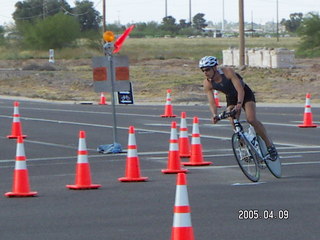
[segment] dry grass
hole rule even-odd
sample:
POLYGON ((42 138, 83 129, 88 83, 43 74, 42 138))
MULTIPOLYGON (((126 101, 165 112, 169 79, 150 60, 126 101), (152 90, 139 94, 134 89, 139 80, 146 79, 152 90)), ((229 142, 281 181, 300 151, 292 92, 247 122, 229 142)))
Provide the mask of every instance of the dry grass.
MULTIPOLYGON (((164 102, 167 88, 173 90, 173 102, 206 102, 201 85, 203 77, 197 66, 199 58, 205 55, 215 55, 221 58, 221 50, 233 46, 237 46, 238 39, 219 39, 205 38, 187 39, 127 39, 120 53, 129 56, 130 66, 130 77, 133 84, 136 102, 164 102)), ((93 92, 91 57, 101 55, 101 53, 83 48, 56 50, 56 62, 53 69, 48 69, 48 52, 19 52, 14 49, 17 59, 0 61, 0 68, 16 68, 17 70, 0 70, 0 94, 5 95, 35 97, 56 100, 78 100, 95 101, 99 100, 99 93, 93 92), (32 55, 37 59, 26 59, 18 54, 25 56, 32 55)), ((320 68, 317 64, 317 60, 310 60, 298 59, 298 69, 266 69, 248 68, 240 73, 256 93, 259 102, 304 102, 306 92, 311 92, 313 96, 313 102, 320 102, 320 68)), ((295 49, 299 40, 295 38, 282 39, 279 43, 274 39, 249 39, 245 40, 248 47, 284 47, 290 49, 295 49)), ((7 54, 8 50, 3 49, 0 58, 7 54)), ((109 101, 111 96, 106 96, 109 101)))

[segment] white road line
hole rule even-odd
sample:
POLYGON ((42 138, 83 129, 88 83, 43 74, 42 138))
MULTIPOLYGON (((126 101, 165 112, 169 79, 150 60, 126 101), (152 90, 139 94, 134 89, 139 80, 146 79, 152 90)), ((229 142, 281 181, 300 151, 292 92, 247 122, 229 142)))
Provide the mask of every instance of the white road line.
POLYGON ((247 186, 258 185, 266 183, 267 182, 252 182, 248 183, 238 183, 230 184, 233 186, 247 186))
MULTIPOLYGON (((101 111, 85 111, 81 110, 63 109, 45 108, 35 108, 25 107, 22 109, 29 110, 46 111, 50 111, 55 112, 53 111, 59 112, 78 113, 92 114, 105 115, 112 115, 112 112, 103 111, 107 109, 104 109, 101 111)), ((129 113, 120 113, 118 110, 117 115, 130 116, 143 116, 148 117, 159 118, 160 114, 160 112, 159 115, 141 114, 129 113)), ((0 107, 1 108, 9 108, 11 109, 13 107, 0 107)), ((188 118, 191 119, 193 118, 188 118)))
MULTIPOLYGON (((36 141, 30 140, 25 139, 24 142, 29 143, 31 143, 36 144, 49 146, 56 147, 71 149, 77 150, 76 149, 78 148, 75 146, 70 146, 59 144, 45 142, 41 141, 40 143, 40 141, 36 141)), ((89 150, 91 149, 86 149, 89 150)))
POLYGON ((304 156, 300 155, 291 155, 287 156, 281 156, 281 159, 288 159, 297 158, 301 158, 304 156))
MULTIPOLYGON (((224 166, 198 166, 194 168, 191 169, 196 170, 198 169, 200 170, 211 169, 220 169, 235 168, 239 168, 239 165, 226 165, 224 166)), ((307 161, 305 162, 290 162, 282 163, 282 166, 286 166, 299 165, 309 165, 320 164, 320 161, 307 161)))
MULTIPOLYGON (((311 146, 309 147, 301 147, 307 149, 315 149, 313 148, 319 149, 314 151, 310 150, 294 151, 279 151, 281 158, 295 158, 302 157, 302 154, 315 154, 320 153, 320 147, 311 146), (283 156, 287 154, 289 156, 283 156)), ((228 149, 223 149, 203 150, 203 157, 225 157, 234 156, 231 148, 226 148, 228 149), (211 152, 216 152, 213 154, 207 154, 211 152), (231 153, 225 153, 229 151, 231 153)), ((70 149, 72 149, 76 151, 77 147, 68 146, 57 144, 43 142, 28 140, 23 141, 38 144, 42 144, 50 146, 63 147, 70 149)), ((65 159, 76 158, 76 153, 75 156, 69 157, 71 156, 63 157, 52 157, 28 159, 28 161, 51 160, 58 160, 65 159)), ((146 152, 138 152, 138 156, 166 155, 167 157, 168 151, 146 152)), ((114 154, 100 154, 94 155, 89 153, 89 157, 91 158, 115 156, 125 156, 127 150, 123 149, 124 153, 114 154)), ((286 150, 297 149, 297 147, 282 147, 277 150, 286 150)), ((9 162, 15 161, 11 159, 12 160, 0 160, 0 163, 9 162)), ((98 150, 94 149, 89 149, 88 147, 88 151, 92 151, 94 152, 98 150)))
MULTIPOLYGON (((291 152, 293 151, 290 151, 286 152, 279 152, 281 159, 298 158, 304 157, 301 155, 297 155, 300 154, 309 154, 320 153, 320 151, 299 151, 291 152), (284 156, 284 155, 288 155, 289 156, 284 156)), ((138 152, 138 156, 144 156, 163 155, 163 157, 152 157, 148 158, 148 160, 152 160, 153 159, 157 160, 164 159, 164 161, 167 157, 168 152, 166 151, 160 151, 158 152, 138 152)), ((39 158, 30 158, 32 159, 27 158, 27 161, 48 161, 59 160, 76 159, 77 155, 76 154, 73 156, 49 157, 39 158)), ((121 157, 125 159, 125 157, 127 154, 125 151, 124 153, 116 154, 88 154, 88 158, 109 158, 121 157)), ((204 154, 203 156, 204 158, 209 157, 234 157, 233 153, 222 153, 220 154, 204 154)), ((282 165, 298 164, 311 164, 320 163, 320 161, 308 161, 310 162, 306 162, 282 163, 282 165)), ((5 160, 0 160, 0 164, 3 163, 14 162, 14 159, 3 159, 5 160)), ((220 151, 224 151, 225 152, 230 151, 230 149, 220 149, 220 151)), ((181 161, 184 161, 185 158, 181 158, 181 161)), ((214 169, 218 166, 213 166, 214 169)), ((208 168, 207 166, 204 168, 208 168)), ((123 150, 126 151, 126 149, 123 150)), ((77 148, 72 148, 75 149, 77 148)), ((109 159, 107 160, 110 161, 109 159)), ((234 165, 237 166, 239 165, 234 165)), ((231 166, 226 166, 229 167, 231 166)))
MULTIPOLYGON (((48 122, 62 124, 78 125, 85 126, 97 127, 106 128, 113 128, 113 125, 99 124, 85 123, 81 122, 65 121, 46 119, 40 118, 32 118, 22 117, 21 119, 27 120, 38 121, 48 122)), ((153 130, 142 128, 136 128, 137 132, 141 131, 145 133, 147 132, 152 133, 157 133, 170 134, 170 129, 164 130, 157 130, 151 129, 153 130)), ((230 137, 226 137, 216 136, 201 134, 201 138, 205 138, 221 140, 230 140, 230 137)), ((287 143, 281 143, 275 142, 276 145, 292 146, 297 147, 304 148, 310 146, 308 145, 302 145, 287 143)), ((125 127, 117 126, 117 129, 127 130, 127 127, 125 127)), ((11 117, 3 115, 0 115, 0 117, 11 118, 13 117, 11 117)), ((319 147, 320 149, 320 146, 313 145, 315 146, 312 146, 316 148, 319 147)))

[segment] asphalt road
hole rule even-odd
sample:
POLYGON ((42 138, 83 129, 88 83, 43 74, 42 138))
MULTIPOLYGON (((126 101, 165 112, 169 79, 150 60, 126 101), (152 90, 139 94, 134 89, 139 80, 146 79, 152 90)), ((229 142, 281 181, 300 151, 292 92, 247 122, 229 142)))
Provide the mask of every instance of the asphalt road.
MULTIPOLYGON (((20 101, 20 111, 23 133, 27 135, 24 143, 30 180, 31 190, 38 192, 38 196, 31 198, 0 198, 0 240, 32 239, 37 240, 85 240, 92 239, 125 240, 170 239, 176 183, 176 175, 164 175, 160 170, 166 168, 170 134, 170 125, 172 121, 180 122, 180 118, 160 118, 164 111, 164 105, 126 105, 117 106, 117 141, 126 149, 128 141, 128 127, 134 125, 142 176, 150 177, 148 182, 132 183, 119 183, 118 178, 124 176, 126 154, 100 154, 95 150, 99 145, 114 143, 112 106, 48 103, 42 102, 20 101), (103 184, 101 189, 77 191, 67 189, 65 185, 74 183, 78 143, 78 134, 80 130, 86 131, 86 140, 93 183, 103 184)), ((212 161, 214 165, 203 167, 188 167, 188 193, 195 239, 199 240, 224 239, 296 240, 301 239, 318 240, 320 235, 319 223, 320 219, 320 127, 303 129, 296 126, 303 120, 304 106, 296 107, 258 106, 258 117, 264 122, 269 134, 277 147, 283 163, 283 177, 277 180, 267 170, 263 170, 260 182, 255 184, 246 179, 236 164, 231 148, 230 139, 232 131, 227 120, 214 126, 210 124, 208 106, 173 106, 178 117, 183 110, 187 113, 188 130, 191 135, 193 116, 199 117, 201 140, 205 160, 212 161), (260 218, 252 220, 241 219, 256 211, 260 218), (272 215, 277 218, 264 218, 272 215)), ((16 141, 5 138, 11 131, 13 108, 13 100, 0 99, 0 189, 3 194, 11 190, 16 150, 16 141)), ((320 108, 312 108, 314 122, 320 125, 320 108)))

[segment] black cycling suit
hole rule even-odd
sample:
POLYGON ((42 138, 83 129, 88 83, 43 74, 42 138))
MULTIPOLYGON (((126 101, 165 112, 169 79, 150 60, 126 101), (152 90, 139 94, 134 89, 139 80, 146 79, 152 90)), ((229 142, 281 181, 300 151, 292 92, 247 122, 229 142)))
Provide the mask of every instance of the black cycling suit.
MULTIPOLYGON (((212 81, 212 88, 223 93, 227 96, 226 97, 227 106, 233 105, 237 105, 238 99, 238 94, 231 80, 227 78, 222 70, 223 69, 218 69, 218 71, 221 76, 222 80, 219 84, 214 81, 212 81)), ((240 80, 243 87, 244 85, 244 90, 245 94, 244 95, 244 99, 242 105, 247 102, 251 101, 255 102, 255 98, 254 94, 247 84, 245 84, 241 76, 237 73, 236 74, 237 76, 240 80)))

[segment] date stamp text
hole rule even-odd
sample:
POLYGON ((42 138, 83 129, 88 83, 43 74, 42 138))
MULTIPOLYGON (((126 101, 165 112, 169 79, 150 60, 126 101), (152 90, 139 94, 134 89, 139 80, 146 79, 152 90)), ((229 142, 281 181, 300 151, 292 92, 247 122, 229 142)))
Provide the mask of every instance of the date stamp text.
POLYGON ((289 218, 289 210, 285 209, 274 210, 270 210, 264 209, 266 210, 250 209, 240 209, 238 212, 238 219, 241 220, 260 220, 258 219, 265 220, 288 220, 289 218))

